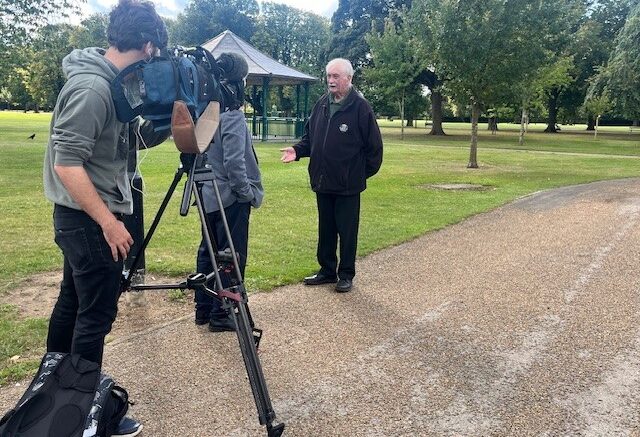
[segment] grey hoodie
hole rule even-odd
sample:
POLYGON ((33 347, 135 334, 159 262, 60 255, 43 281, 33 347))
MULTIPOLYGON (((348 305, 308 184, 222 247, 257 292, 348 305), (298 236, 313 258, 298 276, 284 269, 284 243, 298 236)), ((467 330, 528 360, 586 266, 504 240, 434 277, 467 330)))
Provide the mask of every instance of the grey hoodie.
MULTIPOLYGON (((261 205, 264 193, 261 181, 261 177, 255 153, 252 145, 251 136, 245 121, 244 114, 239 110, 232 110, 220 114, 220 122, 212 143, 207 151, 207 161, 213 169, 223 205, 225 208, 236 202, 243 203, 250 202, 252 206, 257 208, 261 205)), ((203 187, 204 208, 207 213, 219 210, 212 182, 206 182, 203 187)))
POLYGON ((118 69, 104 57, 105 50, 96 48, 88 48, 83 50, 75 50, 64 58, 62 66, 67 80, 58 97, 50 126, 50 137, 45 155, 43 178, 45 195, 51 201, 60 205, 79 210, 80 206, 73 200, 54 170, 54 165, 71 166, 83 166, 101 198, 106 204, 111 212, 131 214, 133 209, 131 192, 127 176, 127 161, 128 147, 125 125, 117 120, 114 104, 111 97, 110 84, 118 73, 118 69))

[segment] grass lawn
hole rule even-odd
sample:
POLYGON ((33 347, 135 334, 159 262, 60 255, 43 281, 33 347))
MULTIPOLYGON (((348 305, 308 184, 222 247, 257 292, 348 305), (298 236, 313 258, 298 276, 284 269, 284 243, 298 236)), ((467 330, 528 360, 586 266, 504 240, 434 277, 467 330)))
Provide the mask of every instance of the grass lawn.
MULTIPOLYGON (((467 169, 470 125, 461 123, 445 124, 446 137, 429 137, 422 121, 418 128, 405 128, 405 140, 400 139, 399 122, 381 121, 385 143, 384 162, 380 173, 369 181, 369 188, 363 195, 358 254, 362 256, 385 247, 402 242, 503 204, 521 196, 538 190, 599 180, 640 176, 640 131, 630 133, 628 128, 601 128, 597 139, 578 126, 566 127, 559 134, 542 134, 543 125, 532 125, 523 148, 518 145, 518 125, 500 124, 498 134, 493 135, 481 126, 478 158, 480 169, 467 169), (485 191, 442 191, 425 188, 429 183, 479 183, 492 188, 485 191)), ((53 242, 51 206, 44 198, 41 173, 50 115, 0 112, 0 248, 0 301, 5 304, 0 312, 0 342, 11 346, 0 348, 0 384, 25 374, 9 363, 9 357, 34 351, 31 355, 38 356, 44 341, 44 321, 22 320, 2 296, 25 278, 38 272, 56 270, 61 267, 61 256, 53 242), (42 324, 41 328, 20 330, 26 323, 42 324), (9 339, 16 335, 25 337, 24 331, 30 333, 19 343, 9 339), (33 141, 26 138, 33 133, 37 134, 33 141)), ((268 290, 278 285, 295 282, 316 270, 315 251, 317 222, 314 196, 309 187, 305 161, 286 165, 279 162, 281 144, 256 143, 266 194, 263 207, 252 212, 247 283, 249 290, 268 290)), ((181 189, 175 195, 146 254, 147 270, 181 277, 193 271, 200 230, 194 210, 185 219, 178 214, 181 189)), ((164 195, 179 163, 178 153, 170 141, 156 148, 142 153, 140 167, 145 183, 145 213, 148 226, 164 195)))

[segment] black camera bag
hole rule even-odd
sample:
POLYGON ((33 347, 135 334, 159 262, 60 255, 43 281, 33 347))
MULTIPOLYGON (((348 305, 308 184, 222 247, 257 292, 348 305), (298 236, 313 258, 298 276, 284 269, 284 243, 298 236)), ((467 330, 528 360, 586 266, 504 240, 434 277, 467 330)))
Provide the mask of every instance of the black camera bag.
POLYGON ((6 413, 0 421, 0 437, 110 437, 115 431, 120 421, 128 409, 128 393, 123 389, 115 385, 114 380, 101 372, 98 364, 84 359, 75 354, 48 352, 43 358, 37 373, 15 408, 6 413))

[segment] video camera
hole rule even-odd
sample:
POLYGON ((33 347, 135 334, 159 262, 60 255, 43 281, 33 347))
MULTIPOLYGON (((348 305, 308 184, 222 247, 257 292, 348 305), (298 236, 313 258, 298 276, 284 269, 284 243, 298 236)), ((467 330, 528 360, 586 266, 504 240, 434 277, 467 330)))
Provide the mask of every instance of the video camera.
POLYGON ((149 61, 139 61, 122 70, 111 83, 112 95, 115 104, 118 121, 128 122, 139 116, 154 122, 156 130, 166 129, 170 124, 175 101, 183 101, 195 122, 200 118, 210 102, 219 102, 221 112, 241 106, 244 98, 244 80, 248 73, 248 65, 243 57, 234 53, 223 53, 217 59, 207 50, 201 47, 189 48, 177 47, 171 50, 166 50, 159 56, 153 58, 149 61))

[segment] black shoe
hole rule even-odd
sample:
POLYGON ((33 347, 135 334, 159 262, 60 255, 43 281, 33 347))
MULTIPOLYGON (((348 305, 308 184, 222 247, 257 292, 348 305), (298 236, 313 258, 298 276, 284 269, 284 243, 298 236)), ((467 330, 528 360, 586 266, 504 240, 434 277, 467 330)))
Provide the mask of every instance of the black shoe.
POLYGON ((337 283, 337 277, 333 276, 328 276, 321 273, 317 273, 317 274, 304 278, 304 284, 309 286, 325 284, 332 283, 337 283))
POLYGON ((211 318, 209 322, 209 331, 214 332, 231 332, 235 331, 235 327, 233 321, 228 317, 216 318, 211 318))
POLYGON ((202 325, 207 324, 210 320, 210 311, 202 311, 196 310, 195 315, 195 324, 199 326, 202 325))
POLYGON ((335 287, 336 292, 342 293, 349 292, 352 288, 353 283, 351 279, 339 279, 335 287))
POLYGON ((133 437, 138 435, 142 431, 143 425, 138 422, 134 419, 130 417, 125 416, 121 420, 117 428, 113 434, 110 434, 114 437, 133 437))

